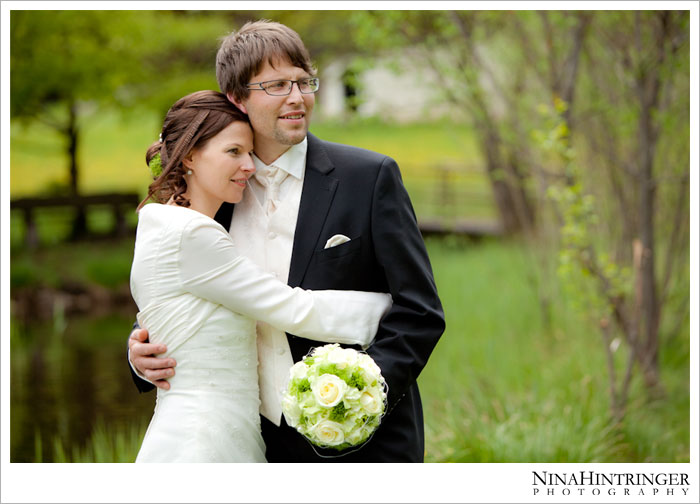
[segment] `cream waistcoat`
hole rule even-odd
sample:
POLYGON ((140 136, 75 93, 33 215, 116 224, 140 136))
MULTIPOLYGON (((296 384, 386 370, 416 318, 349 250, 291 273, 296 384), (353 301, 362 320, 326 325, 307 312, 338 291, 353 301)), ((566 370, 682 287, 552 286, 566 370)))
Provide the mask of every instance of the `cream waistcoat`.
MULTIPOLYGON (((294 237, 303 183, 303 169, 301 180, 291 175, 285 181, 283 197, 277 210, 269 217, 264 212, 264 189, 251 180, 251 187, 245 191, 242 201, 235 206, 230 232, 239 251, 265 270, 273 274, 283 282, 287 282, 289 273, 294 237)), ((285 333, 276 329, 265 323, 257 322, 257 340, 259 365, 258 369, 261 401, 260 413, 275 424, 280 426, 281 416, 281 397, 293 360, 285 333)))

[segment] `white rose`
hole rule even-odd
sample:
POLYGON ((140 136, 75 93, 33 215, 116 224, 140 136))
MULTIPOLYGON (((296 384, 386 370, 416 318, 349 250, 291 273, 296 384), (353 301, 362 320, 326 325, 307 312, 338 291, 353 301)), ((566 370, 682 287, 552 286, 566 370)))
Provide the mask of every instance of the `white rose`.
POLYGON ((382 410, 383 405, 383 401, 380 393, 378 389, 372 388, 368 388, 363 391, 360 397, 360 403, 365 411, 371 415, 379 414, 382 410))
POLYGON ((306 377, 308 372, 309 367, 305 363, 300 361, 294 364, 290 369, 290 379, 300 379, 306 377))
POLYGON ((340 424, 329 420, 323 420, 316 425, 313 429, 313 435, 320 443, 331 446, 335 446, 344 443, 344 433, 340 424))
POLYGON ((328 344, 320 347, 316 347, 311 355, 316 358, 323 358, 327 356, 329 352, 336 348, 339 348, 339 346, 336 342, 336 344, 328 344))
POLYGON ((344 397, 344 401, 351 403, 358 402, 361 395, 361 391, 357 389, 354 387, 348 387, 347 391, 345 393, 344 397))
POLYGON ((297 401, 293 397, 289 395, 284 395, 282 402, 282 408, 287 424, 294 428, 296 428, 298 424, 301 417, 302 412, 297 401))
POLYGON ((331 374, 322 375, 312 382, 311 389, 318 403, 323 406, 328 407, 332 407, 338 404, 342 399, 347 389, 347 385, 343 380, 336 376, 331 374))
POLYGON ((327 360, 332 364, 336 364, 339 369, 344 369, 348 366, 354 365, 357 361, 357 352, 351 349, 347 349, 339 347, 330 351, 327 356, 327 360))
POLYGON ((371 357, 365 354, 361 354, 359 358, 359 365, 363 372, 364 378, 372 382, 378 380, 381 374, 381 370, 374 361, 371 357))
POLYGON ((359 444, 365 440, 368 436, 367 432, 363 429, 357 428, 352 431, 345 439, 345 441, 354 446, 359 444))

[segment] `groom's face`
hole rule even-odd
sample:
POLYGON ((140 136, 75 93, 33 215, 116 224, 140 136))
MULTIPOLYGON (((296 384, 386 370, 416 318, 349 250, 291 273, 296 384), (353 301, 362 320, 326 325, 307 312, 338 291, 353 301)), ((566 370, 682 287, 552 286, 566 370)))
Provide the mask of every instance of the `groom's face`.
MULTIPOLYGON (((293 84, 291 93, 286 96, 273 96, 261 89, 252 89, 248 98, 241 101, 238 105, 248 115, 255 134, 255 153, 264 162, 269 164, 282 154, 291 146, 301 142, 305 137, 307 133, 315 100, 315 94, 302 94, 297 84, 293 84)), ((286 61, 278 60, 272 65, 267 61, 259 72, 250 79, 251 84, 281 79, 296 80, 313 77, 301 68, 294 66, 286 61)))

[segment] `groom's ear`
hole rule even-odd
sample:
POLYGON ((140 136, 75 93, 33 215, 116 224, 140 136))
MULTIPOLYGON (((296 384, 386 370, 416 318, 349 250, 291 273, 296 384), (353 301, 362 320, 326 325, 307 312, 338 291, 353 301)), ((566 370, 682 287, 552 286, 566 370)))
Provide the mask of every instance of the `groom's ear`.
POLYGON ((247 110, 245 106, 242 101, 235 98, 232 93, 227 93, 227 97, 230 102, 236 106, 239 110, 245 114, 247 114, 247 110))

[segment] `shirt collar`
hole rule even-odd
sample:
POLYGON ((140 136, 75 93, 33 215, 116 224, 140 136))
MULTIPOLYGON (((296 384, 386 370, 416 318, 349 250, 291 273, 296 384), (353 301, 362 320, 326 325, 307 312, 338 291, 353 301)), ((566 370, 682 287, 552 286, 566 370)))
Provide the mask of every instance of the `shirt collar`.
POLYGON ((271 166, 276 166, 301 181, 305 165, 307 150, 307 138, 305 137, 303 141, 292 146, 272 163, 268 166, 253 153, 253 159, 256 170, 256 174, 264 176, 271 166))

